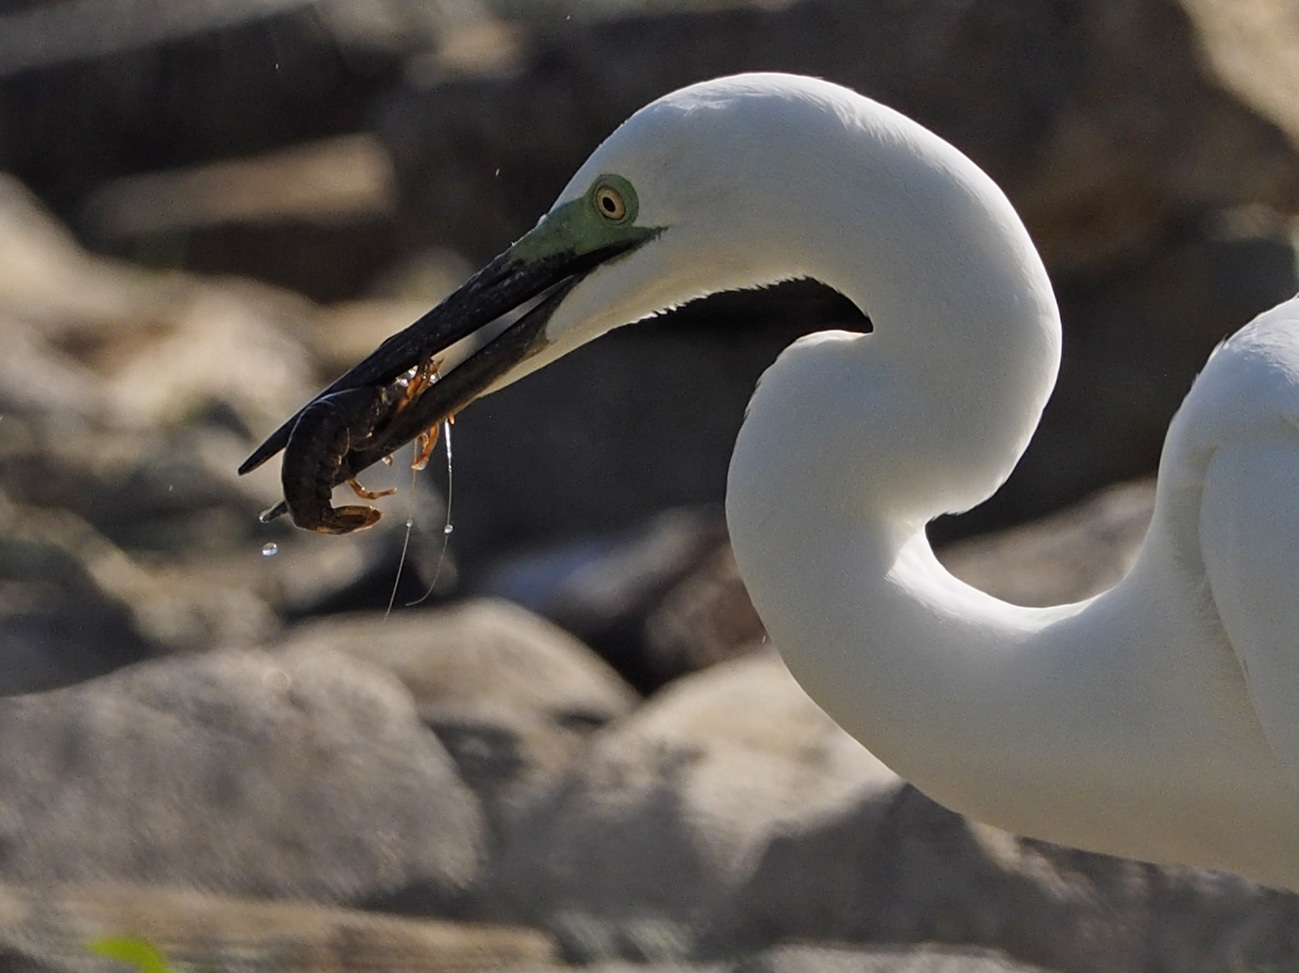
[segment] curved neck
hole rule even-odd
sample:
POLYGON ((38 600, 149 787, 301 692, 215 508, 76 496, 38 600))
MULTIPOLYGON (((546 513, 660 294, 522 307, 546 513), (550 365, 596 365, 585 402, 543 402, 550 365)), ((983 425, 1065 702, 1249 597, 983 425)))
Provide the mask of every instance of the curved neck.
POLYGON ((735 463, 743 475, 746 439, 767 456, 751 477, 774 485, 769 452, 781 452, 803 490, 809 485, 801 469, 821 469, 820 485, 862 511, 912 530, 940 514, 964 511, 988 498, 1008 476, 1031 437, 1054 383, 1060 359, 1060 323, 1051 283, 1027 232, 1002 192, 961 153, 918 126, 877 106, 880 111, 837 133, 848 145, 823 145, 817 157, 801 164, 795 176, 800 191, 777 192, 770 203, 752 208, 741 238, 724 242, 741 252, 749 239, 773 241, 754 273, 757 277, 810 276, 850 297, 873 320, 873 334, 840 340, 832 335, 797 342, 768 370, 754 395, 733 463, 732 490, 753 484, 735 483, 735 463), (845 168, 844 158, 862 161, 845 168))
POLYGON ((1048 623, 1078 609, 1021 609, 1001 602, 957 580, 938 565, 922 531, 901 541, 884 526, 801 509, 799 514, 767 525, 763 568, 755 568, 753 547, 742 531, 735 548, 750 594, 786 664, 806 691, 844 728, 899 774, 935 798, 970 814, 969 802, 981 783, 970 779, 976 773, 993 793, 1006 790, 1006 776, 1042 772, 1028 751, 1068 717, 1059 707, 1062 701, 1022 690, 1034 681, 1030 660, 1048 623), (1009 750, 1006 740, 1024 740, 1026 748, 1009 750))
MULTIPOLYGON (((785 235, 791 270, 822 280, 852 298, 872 319, 874 332, 863 336, 833 331, 805 337, 786 350, 759 383, 738 438, 728 480, 727 515, 738 563, 760 615, 793 671, 833 717, 922 787, 941 792, 942 782, 968 773, 972 738, 992 699, 1003 699, 1013 680, 1001 664, 1058 613, 1012 608, 953 579, 934 560, 922 530, 929 519, 965 509, 989 497, 1013 468, 1037 425, 1060 361, 1058 312, 1046 273, 1025 230, 1001 192, 964 156, 919 129, 888 117, 884 132, 866 126, 853 136, 867 143, 863 166, 835 180, 801 179, 851 189, 797 202, 815 211, 801 235, 785 235), (915 751, 914 725, 928 726, 918 740, 953 743, 947 754, 915 751), (872 686, 871 698, 841 698, 846 687, 872 686), (837 210, 842 198, 861 202, 850 213, 837 210)), ((1013 723, 1015 710, 990 707, 1013 723)), ((1006 739, 1005 731, 989 731, 985 739, 1006 739)))

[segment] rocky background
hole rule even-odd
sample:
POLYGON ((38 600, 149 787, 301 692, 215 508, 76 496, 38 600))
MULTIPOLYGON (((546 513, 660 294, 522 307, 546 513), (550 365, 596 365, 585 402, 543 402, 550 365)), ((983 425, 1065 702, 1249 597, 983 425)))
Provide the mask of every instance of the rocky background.
POLYGON ((808 284, 709 300, 597 343, 464 413, 455 428, 451 514, 441 451, 415 488, 399 461, 380 526, 331 539, 256 521, 279 493, 274 463, 241 480, 234 467, 286 414, 533 223, 587 152, 632 109, 682 83, 737 70, 782 69, 823 75, 895 104, 960 145, 1006 187, 1047 256, 1067 325, 1063 375, 1036 441, 1004 491, 984 508, 933 528, 953 571, 1026 605, 1074 599, 1104 588, 1125 571, 1149 519, 1152 473, 1167 421, 1214 343, 1297 288, 1292 218, 1299 212, 1299 5, 1289 0, 521 0, 25 0, 0 15, 0 434, 0 971, 121 970, 83 948, 96 935, 147 936, 182 970, 457 970, 790 973, 1299 971, 1299 899, 1230 876, 1124 862, 1020 839, 946 812, 890 773, 810 704, 767 646, 729 555, 720 505, 728 450, 756 375, 798 333, 856 319, 838 296, 808 284))

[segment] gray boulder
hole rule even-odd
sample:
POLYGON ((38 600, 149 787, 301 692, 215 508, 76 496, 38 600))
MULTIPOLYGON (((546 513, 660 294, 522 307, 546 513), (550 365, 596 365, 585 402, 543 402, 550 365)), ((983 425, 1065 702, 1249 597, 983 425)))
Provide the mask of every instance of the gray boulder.
POLYGON ((445 610, 400 610, 388 617, 377 614, 322 620, 295 628, 286 644, 291 652, 340 652, 393 673, 412 695, 418 718, 438 736, 455 760, 461 776, 481 799, 488 820, 498 834, 567 771, 595 732, 630 713, 639 698, 606 664, 574 637, 541 618, 507 602, 476 599, 445 610))
POLYGON ((146 663, 79 686, 0 702, 0 878, 22 882, 108 880, 193 886, 229 892, 330 902, 358 902, 415 883, 450 905, 475 882, 484 851, 479 805, 436 738, 420 724, 408 694, 392 676, 333 652, 291 650, 283 653, 225 652, 146 663))
POLYGON ((70 550, 40 538, 23 537, 11 520, 20 514, 0 496, 0 608, 0 696, 50 689, 96 676, 151 655, 155 647, 137 625, 128 606, 98 585, 93 576, 70 550))
POLYGON ((534 808, 515 823, 485 885, 484 911, 493 917, 546 925, 561 933, 571 954, 588 959, 614 952, 649 960, 689 954, 697 928, 735 893, 775 835, 798 832, 835 811, 858 806, 879 790, 894 790, 898 780, 825 717, 795 685, 775 654, 765 653, 726 663, 676 682, 597 737, 581 761, 534 808))
POLYGON ((1016 960, 1070 973, 1212 973, 1233 968, 1285 967, 1299 961, 1299 896, 1266 889, 1233 875, 1120 860, 1017 837, 957 815, 900 782, 883 803, 865 803, 800 832, 780 836, 769 845, 747 881, 712 920, 702 951, 730 954, 742 943, 750 948, 771 941, 927 942, 998 949, 1016 960))

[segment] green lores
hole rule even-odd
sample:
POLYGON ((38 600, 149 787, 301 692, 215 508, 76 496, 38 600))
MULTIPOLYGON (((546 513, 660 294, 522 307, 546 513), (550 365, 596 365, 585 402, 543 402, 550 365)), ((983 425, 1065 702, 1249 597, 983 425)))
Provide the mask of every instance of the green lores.
POLYGON ((510 254, 520 261, 529 262, 559 254, 582 255, 595 252, 613 246, 640 243, 658 234, 661 228, 636 226, 639 209, 637 194, 629 181, 615 173, 598 176, 585 195, 561 205, 551 212, 510 248, 510 254))
POLYGON ((142 973, 173 973, 160 952, 144 939, 132 937, 106 937, 89 942, 86 947, 89 951, 100 956, 132 965, 142 973))

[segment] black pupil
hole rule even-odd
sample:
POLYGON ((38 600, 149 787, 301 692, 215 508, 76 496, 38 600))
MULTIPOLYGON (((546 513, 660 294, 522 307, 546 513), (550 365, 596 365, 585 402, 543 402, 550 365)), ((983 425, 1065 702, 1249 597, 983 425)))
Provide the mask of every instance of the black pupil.
POLYGON ((606 212, 613 213, 616 211, 617 207, 616 201, 611 194, 606 193, 602 198, 602 205, 606 212))

